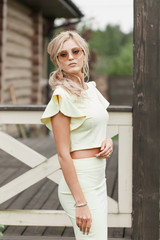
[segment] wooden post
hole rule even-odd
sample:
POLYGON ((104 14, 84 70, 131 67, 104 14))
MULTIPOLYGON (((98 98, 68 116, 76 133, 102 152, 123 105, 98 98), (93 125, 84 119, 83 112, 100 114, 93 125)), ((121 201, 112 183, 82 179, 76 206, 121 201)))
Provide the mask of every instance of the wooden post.
POLYGON ((133 175, 133 234, 132 239, 137 240, 158 240, 159 219, 159 173, 160 151, 160 9, 160 0, 134 0, 134 76, 133 87, 134 91, 133 98, 133 175))
POLYGON ((34 32, 33 41, 33 72, 32 91, 32 104, 40 104, 41 102, 41 94, 42 96, 41 90, 42 72, 42 21, 43 23, 42 13, 40 12, 34 12, 33 15, 34 32))
POLYGON ((6 56, 5 47, 5 43, 6 39, 5 38, 6 28, 6 24, 7 8, 7 0, 0 0, 0 32, 0 103, 3 103, 4 101, 4 90, 3 92, 5 81, 4 75, 5 65, 5 60, 6 56))

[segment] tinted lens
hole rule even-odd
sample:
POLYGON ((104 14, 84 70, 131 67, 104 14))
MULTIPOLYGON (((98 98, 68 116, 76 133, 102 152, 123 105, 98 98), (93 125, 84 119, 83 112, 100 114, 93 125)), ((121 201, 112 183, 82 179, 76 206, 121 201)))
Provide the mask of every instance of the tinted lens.
POLYGON ((80 48, 75 48, 77 49, 72 49, 72 55, 75 57, 73 58, 78 58, 81 54, 82 53, 82 49, 80 48))
POLYGON ((64 59, 64 60, 68 58, 68 52, 67 51, 63 51, 59 53, 58 56, 59 59, 64 59))

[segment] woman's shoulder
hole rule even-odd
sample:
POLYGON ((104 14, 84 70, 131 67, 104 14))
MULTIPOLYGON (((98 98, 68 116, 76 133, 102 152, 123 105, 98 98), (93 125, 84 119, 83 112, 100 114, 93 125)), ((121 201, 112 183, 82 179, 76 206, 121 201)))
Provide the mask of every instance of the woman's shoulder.
POLYGON ((63 98, 71 98, 71 94, 62 86, 61 85, 57 85, 53 92, 52 96, 59 95, 63 98))
POLYGON ((53 94, 61 93, 65 93, 66 91, 63 86, 59 85, 57 85, 53 91, 53 94))
POLYGON ((86 83, 89 84, 91 86, 97 87, 96 86, 96 82, 94 81, 90 81, 86 83))

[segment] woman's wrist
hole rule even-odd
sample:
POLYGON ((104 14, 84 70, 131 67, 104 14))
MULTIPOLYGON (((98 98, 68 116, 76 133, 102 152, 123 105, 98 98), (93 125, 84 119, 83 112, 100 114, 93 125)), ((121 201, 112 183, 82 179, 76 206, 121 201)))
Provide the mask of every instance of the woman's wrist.
POLYGON ((87 205, 89 203, 85 202, 83 203, 78 203, 80 204, 76 203, 73 205, 76 207, 82 207, 87 205))
POLYGON ((77 197, 76 195, 75 202, 77 204, 78 204, 86 202, 86 200, 83 194, 83 192, 81 196, 80 193, 77 197))

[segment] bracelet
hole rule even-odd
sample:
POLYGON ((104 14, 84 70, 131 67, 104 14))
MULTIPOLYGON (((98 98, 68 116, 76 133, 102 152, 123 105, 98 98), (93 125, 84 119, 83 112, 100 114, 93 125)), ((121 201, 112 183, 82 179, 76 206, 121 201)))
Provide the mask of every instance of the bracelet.
POLYGON ((79 204, 77 204, 75 202, 74 206, 77 207, 86 206, 87 204, 87 202, 79 204))

